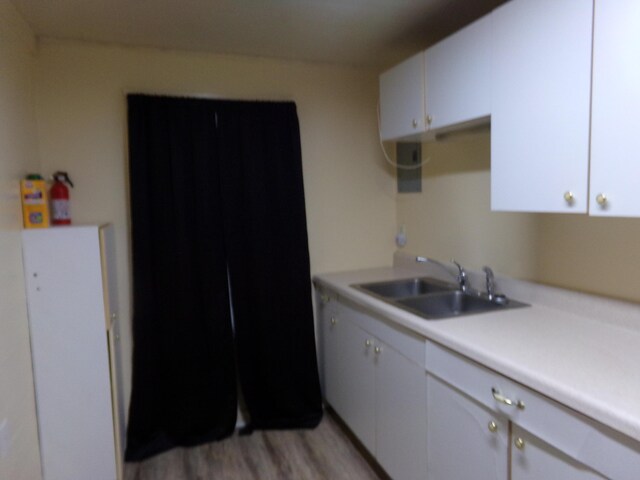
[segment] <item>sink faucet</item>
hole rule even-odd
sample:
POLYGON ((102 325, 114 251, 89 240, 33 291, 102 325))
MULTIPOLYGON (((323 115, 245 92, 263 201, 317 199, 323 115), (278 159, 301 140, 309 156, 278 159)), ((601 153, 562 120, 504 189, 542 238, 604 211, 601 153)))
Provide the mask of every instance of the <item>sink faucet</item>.
POLYGON ((453 259, 451 259, 452 264, 453 263, 457 266, 458 270, 458 274, 457 279, 459 286, 459 287, 462 292, 466 292, 468 288, 467 281, 467 274, 466 272, 460 264, 453 259))
POLYGON ((495 295, 495 286, 494 275, 492 269, 487 266, 483 266, 483 270, 486 276, 486 288, 487 296, 489 300, 493 300, 495 295))
POLYGON ((451 261, 458 269, 458 274, 454 276, 446 265, 436 260, 426 257, 418 256, 414 259, 419 263, 431 263, 438 266, 449 274, 453 276, 458 284, 459 288, 462 292, 466 292, 468 288, 467 281, 467 276, 466 272, 460 264, 453 259, 451 261))

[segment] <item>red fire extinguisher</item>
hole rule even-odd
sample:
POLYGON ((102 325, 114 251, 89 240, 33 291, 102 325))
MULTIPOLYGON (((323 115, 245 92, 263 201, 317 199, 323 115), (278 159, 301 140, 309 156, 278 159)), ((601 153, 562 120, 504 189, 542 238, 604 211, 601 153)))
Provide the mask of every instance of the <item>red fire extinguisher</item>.
POLYGON ((66 172, 57 171, 53 175, 54 182, 50 190, 50 194, 52 211, 52 225, 71 225, 69 190, 64 182, 68 183, 72 188, 74 186, 66 172))

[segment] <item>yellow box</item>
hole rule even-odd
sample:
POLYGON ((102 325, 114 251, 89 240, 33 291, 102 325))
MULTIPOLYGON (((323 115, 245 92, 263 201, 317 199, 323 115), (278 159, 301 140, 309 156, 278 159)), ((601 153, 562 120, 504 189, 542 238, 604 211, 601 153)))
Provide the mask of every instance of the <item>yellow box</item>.
POLYGON ((31 228, 44 228, 49 227, 49 209, 46 180, 21 180, 20 187, 21 193, 24 227, 28 229, 31 228))

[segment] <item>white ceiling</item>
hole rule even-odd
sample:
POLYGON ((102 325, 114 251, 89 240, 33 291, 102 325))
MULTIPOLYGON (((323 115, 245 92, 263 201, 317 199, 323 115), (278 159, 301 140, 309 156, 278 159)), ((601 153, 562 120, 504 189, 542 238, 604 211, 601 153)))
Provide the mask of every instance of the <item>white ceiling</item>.
POLYGON ((372 67, 380 69, 388 67, 428 46, 486 13, 506 0, 11 0, 38 36, 156 47, 234 54, 264 56, 298 60, 326 62, 372 67))

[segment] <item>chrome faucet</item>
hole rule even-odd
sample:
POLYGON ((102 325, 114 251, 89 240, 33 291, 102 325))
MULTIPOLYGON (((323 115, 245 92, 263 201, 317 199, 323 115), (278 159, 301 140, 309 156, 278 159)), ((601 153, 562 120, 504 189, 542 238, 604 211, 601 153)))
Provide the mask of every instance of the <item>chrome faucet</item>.
POLYGON ((459 286, 459 287, 462 292, 466 292, 468 289, 467 280, 467 274, 466 272, 460 264, 453 259, 451 259, 451 262, 455 264, 457 266, 458 270, 458 274, 457 279, 459 286))
POLYGON ((453 259, 451 261, 458 269, 458 274, 456 275, 452 274, 448 267, 444 264, 436 260, 426 257, 418 256, 414 259, 419 263, 431 263, 438 266, 445 271, 450 275, 453 276, 458 284, 459 288, 462 292, 466 292, 468 290, 468 286, 467 281, 468 281, 466 272, 460 264, 453 259))
POLYGON ((485 272, 486 278, 486 290, 487 296, 489 300, 494 300, 495 294, 495 284, 494 275, 492 270, 489 266, 485 266, 481 269, 485 272))

